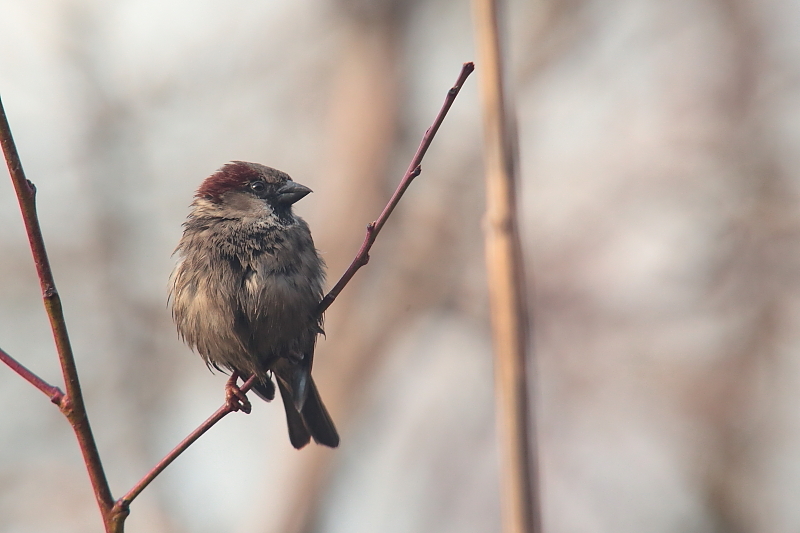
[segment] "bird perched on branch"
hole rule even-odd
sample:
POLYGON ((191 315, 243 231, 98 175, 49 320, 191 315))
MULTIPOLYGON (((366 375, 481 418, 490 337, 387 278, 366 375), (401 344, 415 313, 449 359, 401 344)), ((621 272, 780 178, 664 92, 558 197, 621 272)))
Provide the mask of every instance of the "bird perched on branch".
POLYGON ((224 166, 205 180, 198 189, 176 251, 180 260, 172 274, 170 294, 173 315, 179 334, 188 345, 200 354, 208 366, 231 372, 227 394, 236 396, 249 409, 246 398, 236 385, 237 375, 245 379, 254 375, 258 378, 253 389, 263 400, 270 401, 275 396, 274 376, 284 404, 291 443, 299 450, 312 438, 320 444, 336 448, 340 439, 331 418, 321 400, 311 374, 316 338, 321 331, 321 317, 317 311, 324 284, 324 263, 315 248, 308 224, 292 212, 292 205, 312 191, 280 171, 255 163, 236 161, 224 166))

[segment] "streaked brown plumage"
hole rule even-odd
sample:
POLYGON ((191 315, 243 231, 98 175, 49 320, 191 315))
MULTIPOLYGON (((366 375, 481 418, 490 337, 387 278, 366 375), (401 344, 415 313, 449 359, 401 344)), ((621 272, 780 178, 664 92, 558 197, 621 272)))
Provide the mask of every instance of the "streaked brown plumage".
POLYGON ((170 293, 173 315, 179 333, 186 343, 200 354, 210 367, 238 372, 244 379, 255 374, 259 379, 254 389, 266 401, 274 399, 274 374, 285 407, 291 443, 300 449, 313 437, 316 442, 333 447, 339 444, 339 436, 312 380, 311 373, 316 337, 321 331, 321 319, 315 311, 323 293, 324 263, 316 251, 307 223, 292 213, 292 204, 312 191, 294 182, 285 173, 259 164, 236 161, 226 165, 206 179, 198 189, 176 251, 179 261, 172 275, 170 293))

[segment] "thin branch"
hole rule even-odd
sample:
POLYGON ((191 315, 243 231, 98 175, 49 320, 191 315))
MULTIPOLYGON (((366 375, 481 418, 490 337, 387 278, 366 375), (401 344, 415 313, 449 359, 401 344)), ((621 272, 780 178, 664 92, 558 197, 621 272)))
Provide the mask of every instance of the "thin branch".
POLYGON ((36 189, 32 182, 26 179, 10 128, 4 108, 0 99, 0 142, 18 200, 40 283, 45 307, 52 329, 65 383, 66 394, 60 402, 61 409, 72 426, 77 438, 90 478, 96 498, 108 530, 107 516, 113 504, 113 500, 88 419, 81 391, 77 370, 68 335, 60 299, 55 284, 45 247, 36 211, 35 197, 36 189))
POLYGON ((531 533, 541 531, 541 524, 535 444, 531 434, 531 415, 529 411, 526 359, 528 344, 528 316, 521 244, 518 229, 516 198, 517 141, 513 118, 513 100, 504 94, 501 42, 498 27, 498 0, 474 0, 474 22, 481 69, 479 77, 484 121, 484 149, 487 197, 486 236, 486 256, 495 361, 495 388, 501 457, 501 488, 503 528, 504 533, 531 533))
POLYGON ((0 348, 0 360, 10 367, 11 369, 49 397, 52 403, 60 406, 64 395, 62 391, 58 388, 49 384, 16 360, 5 351, 0 348))
MULTIPOLYGON (((157 464, 127 493, 115 503, 115 508, 127 509, 129 505, 144 489, 147 485, 192 444, 219 421, 227 415, 240 409, 239 404, 235 401, 228 400, 211 416, 182 441, 157 464)), ((240 388, 241 392, 245 393, 249 391, 255 383, 256 377, 252 375, 240 388)))
POLYGON ((408 169, 396 190, 380 215, 377 220, 368 224, 365 238, 360 249, 351 264, 333 288, 321 301, 318 308, 319 315, 325 312, 359 269, 369 262, 369 252, 378 234, 411 183, 421 172, 420 164, 432 141, 465 81, 475 68, 472 61, 464 64, 455 84, 448 92, 444 103, 431 126, 427 129, 417 150, 409 165, 408 169))

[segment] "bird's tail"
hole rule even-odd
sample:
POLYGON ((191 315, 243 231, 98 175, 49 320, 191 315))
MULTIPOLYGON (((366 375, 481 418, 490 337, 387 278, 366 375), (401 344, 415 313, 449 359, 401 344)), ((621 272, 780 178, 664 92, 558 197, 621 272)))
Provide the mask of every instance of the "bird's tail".
MULTIPOLYGON (((306 375, 303 380, 306 390, 305 399, 300 401, 296 398, 291 383, 297 380, 287 376, 282 372, 276 371, 277 383, 285 408, 290 440, 293 446, 298 449, 304 447, 309 441, 311 437, 319 444, 331 447, 337 447, 339 443, 339 436, 332 420, 320 397, 319 393, 313 380, 310 375, 306 375)), ((295 372, 308 372, 304 369, 293 367, 295 372)))

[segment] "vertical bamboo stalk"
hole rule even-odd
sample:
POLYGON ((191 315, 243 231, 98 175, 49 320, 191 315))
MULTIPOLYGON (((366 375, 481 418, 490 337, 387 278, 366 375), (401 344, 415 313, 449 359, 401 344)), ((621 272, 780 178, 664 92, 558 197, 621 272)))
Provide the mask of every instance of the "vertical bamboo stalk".
POLYGON ((473 0, 474 20, 478 54, 478 72, 484 123, 484 150, 487 196, 487 210, 485 222, 486 254, 495 365, 495 382, 501 461, 501 491, 503 532, 508 533, 532 533, 541 531, 541 524, 534 442, 531 438, 533 424, 529 411, 526 366, 526 355, 528 343, 528 318, 523 264, 516 209, 516 184, 517 142, 512 114, 513 104, 504 93, 502 53, 498 25, 498 0, 473 0))

